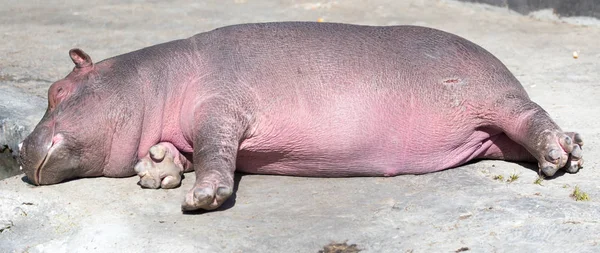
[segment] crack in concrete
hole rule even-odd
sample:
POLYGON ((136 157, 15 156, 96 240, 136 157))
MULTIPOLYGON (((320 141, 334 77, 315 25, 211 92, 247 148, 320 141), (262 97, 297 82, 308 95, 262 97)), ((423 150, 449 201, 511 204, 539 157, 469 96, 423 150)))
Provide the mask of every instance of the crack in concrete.
POLYGON ((6 75, 0 75, 0 82, 11 82, 24 83, 33 81, 36 82, 52 83, 53 82, 45 79, 30 77, 26 77, 18 78, 12 75, 4 74, 6 75))

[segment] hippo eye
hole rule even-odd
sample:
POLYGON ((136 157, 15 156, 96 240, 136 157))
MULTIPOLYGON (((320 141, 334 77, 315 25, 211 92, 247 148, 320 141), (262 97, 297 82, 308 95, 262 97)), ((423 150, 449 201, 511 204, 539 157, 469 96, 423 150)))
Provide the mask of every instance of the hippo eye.
POLYGON ((64 91, 63 87, 59 87, 57 90, 56 94, 55 96, 57 101, 56 101, 57 103, 61 101, 64 97, 66 95, 65 93, 65 89, 64 91))
POLYGON ((63 98, 64 98, 65 94, 63 87, 58 87, 56 90, 56 92, 53 97, 53 102, 51 107, 53 108, 59 103, 60 103, 63 98))

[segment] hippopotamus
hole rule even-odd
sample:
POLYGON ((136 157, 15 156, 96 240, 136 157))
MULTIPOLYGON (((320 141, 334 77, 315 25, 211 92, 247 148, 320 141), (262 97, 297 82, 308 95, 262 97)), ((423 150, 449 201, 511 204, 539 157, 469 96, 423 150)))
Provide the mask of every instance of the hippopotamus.
POLYGON ((187 38, 152 46, 94 63, 88 54, 79 49, 70 49, 69 54, 75 66, 69 75, 49 86, 47 111, 33 131, 22 143, 19 160, 29 181, 37 185, 53 184, 79 177, 126 177, 138 175, 143 188, 173 188, 179 186, 184 172, 195 171, 196 182, 183 199, 182 211, 211 210, 219 207, 233 194, 234 172, 317 177, 389 176, 429 173, 456 167, 477 159, 499 159, 518 162, 537 162, 539 173, 552 177, 559 169, 573 174, 583 167, 582 151, 583 141, 579 133, 563 131, 539 105, 532 101, 520 83, 501 61, 481 47, 459 36, 435 29, 415 26, 368 26, 332 23, 302 22, 278 22, 227 26, 187 38))

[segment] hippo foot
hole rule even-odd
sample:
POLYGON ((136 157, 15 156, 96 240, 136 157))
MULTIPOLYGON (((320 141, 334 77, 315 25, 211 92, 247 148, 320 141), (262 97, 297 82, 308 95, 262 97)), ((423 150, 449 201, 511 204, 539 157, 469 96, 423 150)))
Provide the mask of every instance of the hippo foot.
POLYGON ((183 166, 175 162, 175 157, 164 144, 159 143, 150 148, 148 156, 143 158, 135 165, 134 169, 140 178, 139 185, 145 188, 157 189, 160 188, 166 189, 178 187, 181 183, 183 171, 183 166))
POLYGON ((187 193, 182 204, 182 211, 189 211, 201 209, 208 210, 214 210, 223 204, 233 193, 233 175, 230 173, 221 173, 218 171, 215 170, 211 171, 206 171, 201 175, 197 175, 195 186, 187 193))
POLYGON ((583 141, 581 137, 578 133, 570 132, 548 131, 544 131, 546 143, 546 145, 542 145, 542 150, 538 157, 541 157, 538 164, 541 172, 542 172, 547 176, 553 176, 560 168, 570 173, 577 173, 583 166, 583 150, 582 152, 583 141))

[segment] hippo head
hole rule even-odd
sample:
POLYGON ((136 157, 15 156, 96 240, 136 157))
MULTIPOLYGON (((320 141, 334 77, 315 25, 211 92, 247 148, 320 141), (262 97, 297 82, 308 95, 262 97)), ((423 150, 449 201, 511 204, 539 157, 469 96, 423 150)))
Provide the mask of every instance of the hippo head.
MULTIPOLYGON (((115 81, 110 60, 104 61, 95 65, 87 54, 79 49, 72 49, 69 53, 72 60, 75 64, 73 71, 64 78, 52 84, 48 92, 48 106, 45 114, 32 133, 25 139, 20 147, 20 163, 29 181, 37 185, 58 183, 62 181, 78 177, 85 177, 102 176, 107 166, 130 166, 136 159, 130 155, 121 159, 111 157, 114 152, 113 148, 121 135, 115 132, 124 131, 131 134, 131 125, 127 122, 136 116, 126 108, 126 101, 120 90, 123 85, 115 81)), ((129 138, 140 137, 134 135, 129 138)))

